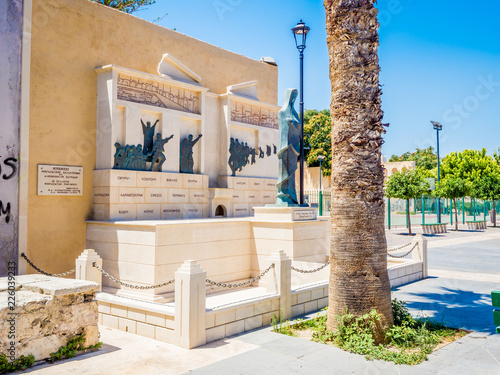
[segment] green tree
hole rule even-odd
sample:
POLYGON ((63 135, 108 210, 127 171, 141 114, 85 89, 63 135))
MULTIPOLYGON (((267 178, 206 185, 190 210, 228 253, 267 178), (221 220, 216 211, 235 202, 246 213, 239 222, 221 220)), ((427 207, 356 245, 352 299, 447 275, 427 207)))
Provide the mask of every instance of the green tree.
POLYGON ((155 0, 91 0, 93 1, 109 7, 117 9, 126 13, 132 13, 136 11, 142 7, 151 5, 155 3, 155 0))
MULTIPOLYGON (((307 145, 310 149, 307 154, 306 161, 308 166, 318 166, 319 164, 317 157, 320 155, 325 156, 325 159, 322 163, 323 176, 327 176, 331 175, 331 160, 332 156, 331 147, 331 119, 329 115, 329 111, 325 110, 308 118, 307 123, 304 123, 304 139, 307 140, 307 145)), ((306 120, 306 116, 304 116, 304 120, 306 120)))
POLYGON ((432 146, 425 149, 419 149, 418 147, 414 153, 407 152, 401 155, 402 156, 393 155, 390 157, 389 162, 408 161, 415 161, 416 167, 421 169, 430 171, 437 167, 437 154, 432 146))
MULTIPOLYGON (((387 181, 385 194, 389 198, 405 199, 407 203, 407 208, 409 205, 409 200, 419 198, 423 195, 429 193, 430 188, 429 183, 425 180, 423 175, 419 170, 415 169, 416 170, 405 170, 401 172, 396 172, 391 175, 387 181)), ((409 235, 412 235, 410 215, 409 210, 407 210, 407 216, 409 235)))
POLYGON ((433 193, 435 196, 450 199, 452 200, 455 212, 455 230, 458 231, 458 220, 457 199, 465 196, 469 195, 472 187, 470 181, 450 175, 441 180, 433 193))
POLYGON ((494 172, 481 176, 475 183, 473 188, 474 196, 480 199, 485 200, 491 200, 493 204, 493 223, 496 228, 496 203, 500 198, 500 171, 498 172, 494 172))
POLYGON ((498 164, 493 157, 487 155, 485 147, 481 150, 464 150, 460 152, 453 152, 448 154, 441 162, 440 175, 442 179, 450 175, 467 180, 474 184, 481 177, 497 171, 499 167, 498 164))

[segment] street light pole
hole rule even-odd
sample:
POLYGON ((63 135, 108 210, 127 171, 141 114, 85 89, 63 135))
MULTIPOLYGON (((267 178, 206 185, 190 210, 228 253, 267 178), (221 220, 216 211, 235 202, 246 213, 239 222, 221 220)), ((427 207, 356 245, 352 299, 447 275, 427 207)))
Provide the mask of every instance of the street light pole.
POLYGON ((300 20, 300 21, 292 30, 296 44, 297 49, 299 50, 300 62, 300 96, 299 100, 300 110, 300 119, 301 123, 300 138, 300 191, 299 202, 302 206, 304 203, 304 135, 303 131, 304 125, 304 112, 303 89, 303 60, 304 56, 303 52, 306 47, 306 36, 310 29, 307 25, 300 20))
MULTIPOLYGON (((437 182, 439 187, 440 177, 440 167, 439 146, 439 133, 442 129, 442 124, 438 123, 440 122, 430 121, 433 125, 433 129, 435 129, 437 133, 437 182)), ((441 208, 440 199, 441 198, 437 197, 438 213, 438 223, 441 223, 441 208)))

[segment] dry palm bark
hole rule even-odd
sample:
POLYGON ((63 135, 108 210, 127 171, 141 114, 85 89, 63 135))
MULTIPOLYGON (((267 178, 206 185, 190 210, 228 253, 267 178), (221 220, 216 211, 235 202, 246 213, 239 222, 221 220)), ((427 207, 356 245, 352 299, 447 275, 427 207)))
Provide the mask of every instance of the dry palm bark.
POLYGON ((384 227, 383 174, 381 156, 382 134, 386 132, 382 124, 381 93, 379 82, 377 11, 374 7, 374 0, 325 0, 327 39, 329 54, 332 95, 331 105, 332 125, 332 210, 331 219, 332 231, 330 248, 331 266, 329 293, 328 329, 336 330, 336 315, 343 314, 346 310, 358 316, 376 309, 382 316, 382 326, 392 325, 391 295, 387 269, 387 246, 384 227))

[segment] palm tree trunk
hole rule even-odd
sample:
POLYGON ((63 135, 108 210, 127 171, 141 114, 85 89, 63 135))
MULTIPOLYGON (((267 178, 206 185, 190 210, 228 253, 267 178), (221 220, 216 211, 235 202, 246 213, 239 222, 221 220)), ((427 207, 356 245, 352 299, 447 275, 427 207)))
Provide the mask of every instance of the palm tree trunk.
POLYGON ((383 129, 379 81, 377 15, 373 0, 325 0, 327 40, 329 52, 330 74, 332 89, 331 113, 332 117, 332 187, 331 237, 330 250, 331 268, 329 290, 328 329, 335 330, 337 325, 336 316, 348 311, 358 317, 375 309, 382 316, 381 327, 393 324, 390 287, 387 269, 387 246, 384 227, 383 172, 381 165, 381 150, 383 129))

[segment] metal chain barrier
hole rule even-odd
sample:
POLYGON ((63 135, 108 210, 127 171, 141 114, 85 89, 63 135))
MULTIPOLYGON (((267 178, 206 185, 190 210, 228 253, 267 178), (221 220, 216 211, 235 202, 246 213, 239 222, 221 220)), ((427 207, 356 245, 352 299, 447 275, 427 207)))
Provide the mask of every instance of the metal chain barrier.
POLYGON ((42 270, 32 263, 30 259, 23 253, 21 253, 21 257, 24 258, 29 265, 38 272, 44 275, 48 276, 57 277, 61 277, 69 275, 75 272, 76 272, 76 268, 66 272, 58 274, 53 274, 46 272, 42 270))
POLYGON ((161 284, 149 286, 143 286, 126 283, 122 281, 119 280, 108 273, 96 264, 96 262, 93 262, 93 266, 99 270, 102 274, 111 280, 123 286, 133 289, 145 290, 154 289, 166 286, 175 282, 175 279, 173 279, 161 284))
POLYGON ((220 287, 229 288, 236 288, 248 285, 260 279, 268 272, 273 268, 275 267, 275 263, 272 263, 271 265, 260 274, 253 278, 247 281, 239 283, 233 284, 224 283, 218 282, 208 279, 206 279, 206 282, 211 285, 220 287))
POLYGON ((319 271, 323 269, 329 265, 330 263, 330 261, 328 261, 328 262, 319 267, 315 269, 309 270, 303 270, 296 268, 292 266, 291 269, 297 272, 302 273, 308 274, 310 273, 314 273, 319 271))
POLYGON ((389 249, 386 251, 391 252, 397 251, 406 247, 410 246, 412 244, 410 241, 410 243, 394 248, 389 249))
POLYGON ((388 256, 394 258, 403 258, 410 254, 415 248, 419 246, 419 244, 417 241, 412 248, 407 252, 401 255, 392 255, 388 253, 388 256))

